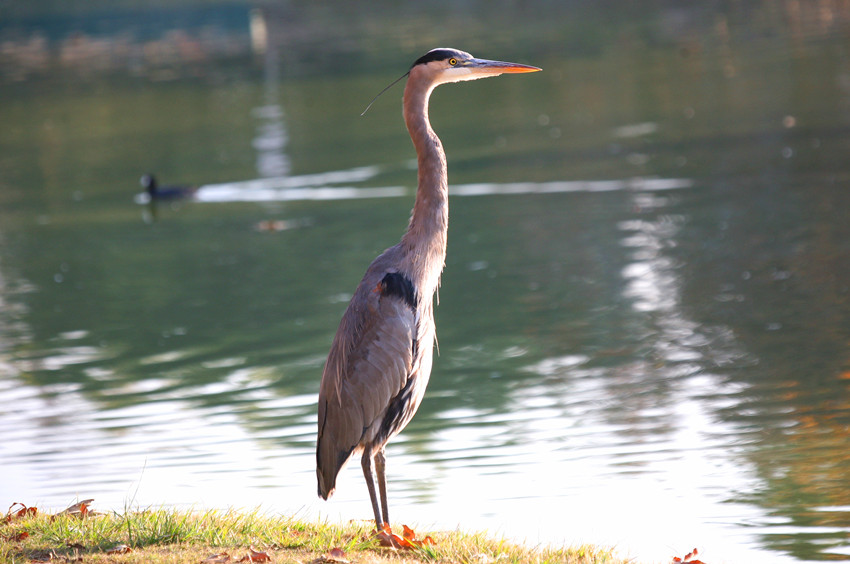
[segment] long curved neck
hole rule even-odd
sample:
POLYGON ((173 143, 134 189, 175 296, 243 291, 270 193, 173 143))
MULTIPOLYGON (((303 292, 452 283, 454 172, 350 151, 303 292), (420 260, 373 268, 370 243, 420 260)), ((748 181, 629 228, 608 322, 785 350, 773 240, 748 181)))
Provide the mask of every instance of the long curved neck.
POLYGON ((446 158, 440 141, 430 125, 428 117, 428 102, 433 86, 412 75, 406 85, 403 102, 404 119, 417 153, 418 161, 418 185, 415 202, 407 231, 402 238, 402 245, 408 252, 412 274, 418 278, 415 282, 422 285, 421 293, 432 292, 436 289, 445 260, 448 223, 448 194, 446 158))

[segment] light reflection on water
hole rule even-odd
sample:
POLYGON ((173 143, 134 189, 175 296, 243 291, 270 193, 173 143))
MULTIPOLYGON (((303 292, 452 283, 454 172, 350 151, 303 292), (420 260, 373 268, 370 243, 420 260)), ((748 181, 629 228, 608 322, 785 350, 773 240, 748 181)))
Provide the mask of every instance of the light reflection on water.
MULTIPOLYGON (((370 180, 380 172, 380 167, 372 166, 349 170, 298 176, 275 177, 200 186, 192 196, 193 200, 207 203, 325 201, 357 199, 391 198, 411 195, 412 191, 402 186, 378 187, 333 186, 340 183, 360 183, 370 180)), ((681 178, 645 178, 639 177, 626 180, 560 181, 541 183, 486 183, 450 185, 450 194, 454 196, 473 196, 569 193, 576 192, 601 192, 631 190, 671 190, 691 187, 693 181, 681 178)), ((136 194, 135 202, 139 204, 152 204, 148 193, 136 194)))

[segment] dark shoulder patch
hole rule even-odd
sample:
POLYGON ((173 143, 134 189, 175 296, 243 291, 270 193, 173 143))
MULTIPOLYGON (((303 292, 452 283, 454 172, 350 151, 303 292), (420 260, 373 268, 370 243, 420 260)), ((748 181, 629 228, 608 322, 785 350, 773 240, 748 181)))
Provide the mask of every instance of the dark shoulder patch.
POLYGON ((382 280, 380 285, 382 296, 395 296, 403 300, 411 309, 415 310, 418 305, 418 300, 413 283, 406 277, 399 273, 387 273, 382 280))
POLYGON ((426 64, 430 62, 444 60, 454 57, 457 58, 459 54, 455 51, 451 49, 433 49, 415 61, 411 67, 412 68, 421 64, 426 64))

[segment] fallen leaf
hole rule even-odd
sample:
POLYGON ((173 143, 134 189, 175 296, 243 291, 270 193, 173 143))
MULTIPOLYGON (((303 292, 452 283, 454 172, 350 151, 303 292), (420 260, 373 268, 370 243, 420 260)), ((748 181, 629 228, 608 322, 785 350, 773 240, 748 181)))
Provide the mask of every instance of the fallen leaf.
POLYGON ((125 544, 119 544, 107 550, 106 554, 110 555, 117 554, 126 554, 132 552, 131 548, 125 544))
POLYGON ((340 548, 333 548, 325 554, 309 562, 308 564, 350 564, 349 560, 345 559, 345 552, 340 548))
POLYGON ((6 521, 7 523, 15 519, 22 518, 28 515, 36 515, 38 510, 34 507, 29 507, 20 502, 14 502, 9 508, 6 515, 6 521), (16 507, 20 505, 20 509, 16 507))
POLYGON ((221 564, 225 563, 230 562, 231 558, 229 554, 225 552, 221 553, 215 554, 208 557, 202 561, 202 563, 217 564, 221 564))
POLYGON ((29 537, 29 533, 25 531, 19 533, 10 535, 6 539, 10 542, 19 542, 24 540, 29 537))
POLYGON ((331 564, 333 563, 340 564, 349 564, 350 561, 345 558, 345 552, 340 548, 332 548, 324 557, 324 562, 331 564))
POLYGON ((403 536, 401 537, 393 533, 389 526, 385 524, 384 530, 377 533, 377 535, 381 545, 397 549, 413 549, 421 547, 425 545, 432 545, 436 543, 429 535, 423 539, 417 539, 415 531, 403 524, 403 536))
POLYGON ((423 539, 417 539, 415 531, 403 524, 403 533, 404 539, 416 547, 420 547, 424 545, 432 545, 436 543, 431 536, 427 536, 423 539))
POLYGON ((695 558, 699 553, 697 548, 694 548, 691 552, 687 553, 683 558, 675 557, 671 560, 673 564, 705 564, 704 562, 695 558))
POLYGON ((59 513, 64 514, 78 515, 82 517, 86 516, 89 512, 89 506, 95 499, 87 499, 72 505, 59 513))
POLYGON ((247 555, 248 562, 270 562, 271 560, 270 556, 265 551, 259 551, 253 547, 249 547, 248 557, 247 555))
POLYGON ((395 534, 388 528, 385 528, 385 530, 378 532, 377 535, 380 545, 386 547, 397 549, 404 548, 411 548, 412 546, 410 542, 395 534))

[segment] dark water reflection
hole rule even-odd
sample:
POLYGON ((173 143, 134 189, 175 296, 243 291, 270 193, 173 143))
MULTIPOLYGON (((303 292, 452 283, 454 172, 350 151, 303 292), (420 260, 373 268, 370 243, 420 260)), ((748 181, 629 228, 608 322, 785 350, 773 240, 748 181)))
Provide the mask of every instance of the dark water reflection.
POLYGON ((83 495, 111 508, 141 505, 240 506, 334 518, 364 517, 369 509, 358 471, 345 471, 332 504, 315 501, 314 465, 315 400, 322 363, 342 311, 366 263, 401 234, 411 205, 413 156, 397 111, 399 91, 389 93, 362 119, 363 104, 422 51, 451 43, 483 56, 524 61, 545 67, 539 75, 446 87, 435 93, 432 118, 449 154, 453 190, 451 240, 437 315, 440 349, 428 395, 412 425, 390 448, 391 498, 398 519, 444 527, 482 528, 543 542, 599 542, 659 562, 699 545, 709 562, 850 560, 850 404, 850 290, 848 13, 826 2, 729 7, 584 8, 505 4, 499 13, 468 4, 447 24, 438 8, 379 6, 368 10, 267 9, 268 50, 252 54, 247 7, 179 11, 180 34, 158 34, 150 21, 168 21, 175 13, 117 9, 108 22, 137 21, 115 37, 90 23, 69 39, 74 22, 21 8, 0 30, 4 42, 0 156, 0 499, 60 507, 83 495), (168 180, 202 184, 197 201, 146 207, 133 203, 137 177, 151 169, 168 180), (117 41, 127 49, 105 60, 98 49, 117 41))

